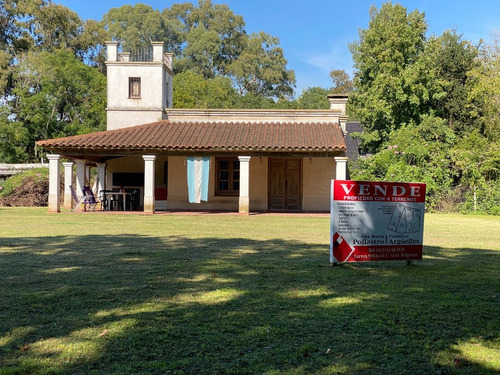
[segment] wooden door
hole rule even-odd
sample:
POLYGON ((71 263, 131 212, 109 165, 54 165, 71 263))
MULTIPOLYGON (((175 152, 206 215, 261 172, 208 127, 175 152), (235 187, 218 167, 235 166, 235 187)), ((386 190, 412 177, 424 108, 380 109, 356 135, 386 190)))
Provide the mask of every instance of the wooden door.
POLYGON ((286 203, 285 210, 301 210, 301 159, 287 159, 286 180, 285 184, 286 192, 286 203))
POLYGON ((296 211, 301 210, 301 188, 302 184, 301 173, 301 159, 275 159, 271 158, 269 161, 269 209, 273 210, 288 211, 296 211))

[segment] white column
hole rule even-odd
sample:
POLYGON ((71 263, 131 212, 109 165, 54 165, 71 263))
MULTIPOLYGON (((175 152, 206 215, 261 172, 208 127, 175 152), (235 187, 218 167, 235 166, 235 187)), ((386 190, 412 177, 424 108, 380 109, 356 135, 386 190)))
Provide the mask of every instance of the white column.
POLYGON ((164 57, 164 42, 162 41, 154 41, 152 42, 151 42, 153 49, 153 61, 157 61, 162 62, 164 57))
POLYGON ((74 163, 75 162, 72 161, 68 162, 64 162, 62 163, 64 168, 64 208, 67 209, 71 210, 73 206, 73 199, 70 187, 73 183, 73 167, 74 163))
POLYGON ((90 186, 91 167, 90 165, 86 165, 85 170, 85 177, 84 186, 90 186))
POLYGON ((51 155, 47 155, 49 162, 49 185, 48 208, 48 212, 56 213, 60 212, 60 159, 60 155, 55 154, 51 155))
POLYGON ((155 211, 155 165, 156 155, 142 155, 143 159, 145 163, 144 168, 144 212, 153 214, 155 211))
POLYGON ((76 193, 79 197, 83 195, 82 187, 85 186, 86 164, 85 160, 77 160, 75 161, 76 165, 76 184, 75 189, 76 193))
POLYGON ((105 44, 107 48, 107 61, 111 61, 114 62, 118 60, 118 45, 119 43, 115 41, 106 41, 105 44))
POLYGON ((238 157, 240 164, 240 185, 239 189, 240 193, 239 200, 239 213, 247 215, 249 214, 249 162, 251 158, 250 156, 240 156, 238 157))
POLYGON ((346 180, 347 176, 347 163, 348 157, 334 157, 336 167, 335 170, 335 179, 338 180, 346 180))
POLYGON ((102 190, 106 190, 105 189, 106 182, 105 184, 106 176, 106 168, 107 164, 105 163, 99 163, 97 164, 98 170, 98 180, 97 191, 98 195, 102 190))

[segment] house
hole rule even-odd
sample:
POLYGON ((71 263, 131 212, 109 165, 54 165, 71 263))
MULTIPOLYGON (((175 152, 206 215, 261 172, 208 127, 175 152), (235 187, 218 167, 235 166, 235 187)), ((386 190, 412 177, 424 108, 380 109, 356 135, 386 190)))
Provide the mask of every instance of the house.
POLYGON ((343 134, 347 120, 346 111, 347 95, 329 95, 331 108, 327 110, 250 110, 184 109, 172 108, 172 55, 164 52, 163 42, 153 42, 151 51, 137 56, 118 52, 118 42, 107 42, 107 79, 108 85, 107 131, 42 141, 37 144, 49 152, 50 175, 49 212, 60 212, 59 191, 58 192, 61 160, 64 170, 64 207, 71 208, 71 193, 69 186, 74 184, 78 192, 89 180, 89 168, 97 168, 97 190, 134 189, 139 192, 139 207, 146 213, 153 213, 158 210, 226 210, 247 214, 251 211, 329 211, 330 179, 346 179, 346 147, 343 134), (204 172, 193 177, 193 167, 204 165, 204 172), (200 184, 204 190, 201 201, 199 194, 200 184), (73 176, 73 167, 76 163, 76 176, 73 176), (192 196, 196 189, 196 201, 192 196))

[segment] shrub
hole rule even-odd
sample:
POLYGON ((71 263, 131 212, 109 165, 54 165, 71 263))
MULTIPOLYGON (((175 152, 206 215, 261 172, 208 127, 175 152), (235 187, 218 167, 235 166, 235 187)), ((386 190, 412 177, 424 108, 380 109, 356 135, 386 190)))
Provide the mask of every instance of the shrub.
POLYGON ((454 135, 442 119, 429 116, 418 126, 409 125, 392 133, 386 144, 385 148, 370 158, 358 161, 357 170, 353 175, 354 180, 375 180, 409 182, 421 182, 427 184, 427 207, 431 210, 437 210, 441 202, 449 193, 454 182, 455 172, 450 166, 451 162, 450 150, 456 140, 454 135))

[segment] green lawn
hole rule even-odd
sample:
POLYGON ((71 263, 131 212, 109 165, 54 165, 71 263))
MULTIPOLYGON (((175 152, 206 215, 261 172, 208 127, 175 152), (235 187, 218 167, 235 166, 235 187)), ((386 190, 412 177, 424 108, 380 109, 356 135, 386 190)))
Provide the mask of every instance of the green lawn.
POLYGON ((199 216, 165 215, 47 214, 46 209, 0 208, 0 374, 227 374, 500 374, 500 217, 426 214, 424 260, 408 266, 402 261, 329 266, 329 219, 324 217, 293 217, 205 215, 199 216))

